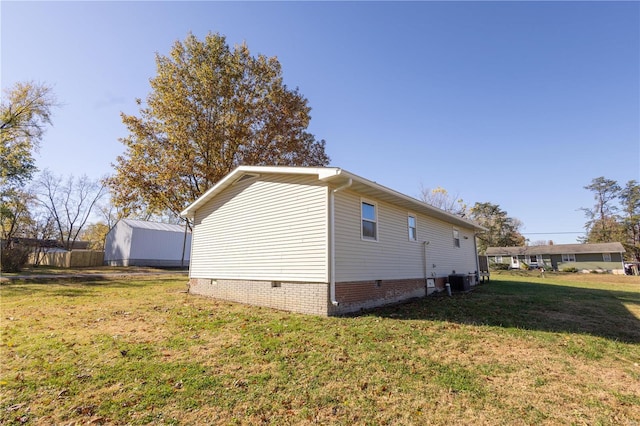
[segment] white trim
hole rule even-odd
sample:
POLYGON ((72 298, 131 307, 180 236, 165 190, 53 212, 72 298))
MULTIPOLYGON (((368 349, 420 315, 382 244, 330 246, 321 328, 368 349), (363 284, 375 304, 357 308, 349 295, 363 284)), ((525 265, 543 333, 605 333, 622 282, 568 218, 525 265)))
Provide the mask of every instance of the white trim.
POLYGON ((360 234, 361 236, 361 240, 366 241, 375 242, 379 241, 379 210, 378 203, 375 201, 360 197, 360 224, 361 230, 360 234), (365 237, 364 234, 364 230, 362 224, 364 220, 374 223, 375 227, 375 238, 365 237), (374 220, 364 218, 363 205, 364 204, 370 205, 374 207, 374 220))
POLYGON ((408 240, 412 242, 416 242, 418 241, 417 234, 417 215, 411 212, 408 212, 407 217, 407 226, 408 240), (415 236, 412 239, 411 231, 412 227, 410 225, 410 219, 414 219, 414 224, 413 228, 415 236))

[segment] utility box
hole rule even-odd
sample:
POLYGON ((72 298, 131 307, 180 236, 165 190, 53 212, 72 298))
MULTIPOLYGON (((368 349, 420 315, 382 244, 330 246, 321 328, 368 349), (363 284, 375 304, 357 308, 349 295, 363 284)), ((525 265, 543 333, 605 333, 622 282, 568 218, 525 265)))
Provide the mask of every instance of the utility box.
POLYGON ((471 287, 470 277, 466 274, 452 274, 448 276, 449 282, 452 292, 465 292, 470 291, 471 287))

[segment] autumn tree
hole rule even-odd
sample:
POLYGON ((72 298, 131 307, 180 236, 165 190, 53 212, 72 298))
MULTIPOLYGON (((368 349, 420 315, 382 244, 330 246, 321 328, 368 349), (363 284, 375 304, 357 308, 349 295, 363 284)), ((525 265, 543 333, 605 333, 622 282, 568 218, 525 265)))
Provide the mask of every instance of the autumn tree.
POLYGON ((209 33, 202 41, 190 33, 183 42, 175 42, 168 56, 156 54, 157 75, 150 80, 151 90, 144 103, 138 98, 139 115, 120 114, 129 134, 120 140, 126 147, 125 153, 118 157, 114 166, 116 174, 108 180, 114 203, 134 210, 143 207, 154 211, 169 211, 176 215, 238 165, 324 166, 329 163, 324 140, 319 141, 306 130, 310 121, 310 108, 298 89, 291 90, 283 82, 281 66, 276 57, 252 56, 245 44, 229 48, 224 36, 209 33))
POLYGON ((519 231, 522 226, 520 219, 508 217, 506 210, 504 211, 497 205, 486 202, 482 203, 476 202, 470 210, 470 215, 471 219, 489 230, 478 235, 478 249, 480 253, 485 252, 487 247, 525 246, 525 239, 519 231))
POLYGON ((111 228, 105 223, 101 222, 97 222, 86 226, 81 235, 82 240, 89 242, 89 250, 96 250, 100 251, 104 250, 106 236, 111 228))
POLYGON ((15 237, 24 237, 30 232, 29 227, 34 223, 31 216, 32 194, 25 190, 25 185, 32 177, 36 170, 34 154, 38 149, 46 129, 51 123, 52 109, 57 105, 50 86, 31 82, 17 83, 11 88, 4 91, 0 108, 0 229, 4 243, 0 263, 3 271, 18 271, 26 264, 28 252, 26 248, 14 245, 15 237))
POLYGON ((0 108, 0 185, 6 185, 12 183, 23 183, 31 178, 36 169, 33 155, 38 149, 47 126, 51 124, 51 110, 56 104, 51 88, 47 85, 28 82, 26 83, 17 83, 10 89, 5 91, 0 108))
POLYGON ((450 195, 447 190, 439 186, 434 189, 427 188, 421 185, 420 196, 421 201, 453 214, 464 217, 467 213, 467 205, 458 195, 454 196, 450 195))

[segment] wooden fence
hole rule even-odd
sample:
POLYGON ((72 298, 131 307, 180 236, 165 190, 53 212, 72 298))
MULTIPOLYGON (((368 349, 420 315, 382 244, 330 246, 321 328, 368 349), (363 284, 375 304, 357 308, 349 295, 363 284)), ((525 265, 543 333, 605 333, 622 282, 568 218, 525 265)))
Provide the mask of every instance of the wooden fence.
POLYGON ((44 266, 50 266, 68 268, 91 267, 102 266, 104 261, 104 251, 80 250, 75 250, 68 252, 57 252, 33 254, 30 255, 29 264, 37 264, 44 266), (36 255, 37 255, 40 263, 36 262, 36 255))

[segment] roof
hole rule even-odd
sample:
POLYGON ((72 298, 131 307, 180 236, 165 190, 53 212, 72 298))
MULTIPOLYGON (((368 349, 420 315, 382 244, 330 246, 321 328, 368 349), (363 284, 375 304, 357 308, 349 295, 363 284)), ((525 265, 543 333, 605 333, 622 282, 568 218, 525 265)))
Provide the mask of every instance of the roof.
POLYGON ((620 242, 612 242, 610 243, 574 244, 561 244, 519 247, 487 247, 486 254, 490 256, 503 255, 533 255, 556 254, 572 254, 595 253, 623 253, 626 251, 620 242))
POLYGON ((406 208, 417 213, 422 213, 462 227, 472 228, 477 231, 487 230, 472 221, 450 213, 361 177, 340 168, 332 167, 294 167, 272 166, 240 166, 231 172, 181 212, 181 217, 194 218, 196 210, 234 183, 244 175, 282 174, 287 175, 303 175, 316 176, 318 180, 338 186, 351 183, 350 189, 366 196, 406 208))
POLYGON ((141 229, 145 229, 162 231, 169 232, 177 232, 184 233, 186 228, 182 225, 169 224, 165 223, 145 221, 140 220, 128 219, 123 219, 120 221, 132 228, 141 229))

